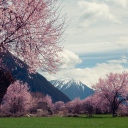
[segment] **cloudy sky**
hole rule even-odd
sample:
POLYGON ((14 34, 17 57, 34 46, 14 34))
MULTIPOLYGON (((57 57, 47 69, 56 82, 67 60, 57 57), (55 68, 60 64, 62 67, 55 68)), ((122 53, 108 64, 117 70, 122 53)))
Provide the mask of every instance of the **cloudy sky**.
POLYGON ((128 71, 128 0, 64 0, 62 3, 63 9, 61 14, 67 13, 67 22, 70 21, 68 28, 66 30, 66 34, 68 35, 62 43, 64 47, 63 53, 61 53, 62 59, 65 64, 61 66, 59 72, 51 75, 47 73, 41 72, 39 70, 39 73, 46 77, 48 80, 59 79, 63 79, 68 78, 81 80, 85 84, 90 87, 97 82, 100 77, 105 79, 105 74, 108 74, 110 72, 119 72, 128 71))

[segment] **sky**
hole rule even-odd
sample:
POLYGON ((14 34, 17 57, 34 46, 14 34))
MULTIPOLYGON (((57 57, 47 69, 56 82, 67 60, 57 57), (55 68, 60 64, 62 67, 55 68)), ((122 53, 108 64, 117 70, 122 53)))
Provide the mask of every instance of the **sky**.
POLYGON ((128 70, 128 0, 62 0, 64 1, 58 0, 62 7, 63 8, 61 14, 67 14, 66 23, 67 21, 68 26, 65 31, 65 35, 67 35, 61 43, 64 47, 63 51, 60 55, 64 64, 60 66, 60 70, 55 74, 49 74, 46 72, 41 72, 39 69, 38 72, 49 80, 63 79, 67 78, 79 80, 89 87, 90 87, 98 82, 99 78, 105 79, 107 74, 111 72, 116 73, 121 73, 128 70))

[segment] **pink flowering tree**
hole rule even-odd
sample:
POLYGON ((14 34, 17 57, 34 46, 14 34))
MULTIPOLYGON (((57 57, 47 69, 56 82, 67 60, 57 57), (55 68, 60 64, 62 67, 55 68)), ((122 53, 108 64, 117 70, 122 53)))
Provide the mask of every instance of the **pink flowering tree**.
POLYGON ((81 109, 82 104, 82 100, 81 102, 80 98, 76 98, 72 101, 71 101, 68 103, 69 107, 70 110, 69 111, 73 112, 71 113, 75 113, 79 114, 81 109))
POLYGON ((110 106, 108 100, 106 99, 103 100, 102 97, 101 97, 98 95, 96 95, 96 92, 93 96, 93 103, 94 111, 96 114, 105 113, 110 113, 110 106))
POLYGON ((43 99, 43 102, 47 102, 50 107, 53 108, 54 106, 53 102, 52 104, 52 99, 50 95, 49 97, 48 93, 43 99))
POLYGON ((107 113, 109 112, 109 107, 108 102, 105 98, 104 100, 95 93, 94 95, 93 93, 93 95, 86 98, 82 100, 82 111, 84 111, 84 112, 89 114, 96 113, 96 114, 107 113))
POLYGON ((46 96, 39 92, 33 93, 35 92, 31 92, 31 97, 32 95, 30 106, 30 112, 35 111, 37 108, 39 103, 42 102, 43 102, 43 100, 45 97, 46 96))
POLYGON ((31 98, 30 108, 30 112, 36 112, 37 109, 46 109, 50 112, 52 112, 52 111, 54 107, 54 103, 53 105, 51 97, 47 94, 46 96, 43 94, 39 92, 35 92, 37 93, 31 93, 32 99, 31 98))
POLYGON ((57 114, 58 111, 63 111, 61 110, 65 107, 65 103, 63 101, 59 101, 55 103, 54 106, 54 110, 57 114))
POLYGON ((128 114, 128 108, 126 104, 120 104, 118 109, 117 114, 120 116, 127 116, 128 114))
MULTIPOLYGON (((59 58, 58 53, 63 50, 62 49, 61 45, 59 45, 60 41, 60 39, 64 31, 65 17, 61 17, 59 11, 60 13, 59 7, 57 7, 57 0, 0 0, 0 69, 3 68, 6 63, 4 63, 3 58, 5 54, 7 58, 10 51, 15 57, 15 61, 18 65, 22 67, 23 66, 21 62, 16 58, 20 58, 28 67, 28 72, 31 73, 35 73, 36 69, 39 68, 43 71, 47 71, 50 73, 55 73, 58 69, 59 64, 60 65, 61 61, 60 56, 59 58)), ((0 105, 1 103, 1 99, 3 98, 4 94, 3 92, 0 96, 0 105)), ((3 86, 3 85, 4 84, 0 85, 0 90, 2 90, 3 86)), ((7 86, 4 86, 5 90, 7 90, 7 86)))
POLYGON ((31 99, 31 95, 28 87, 26 83, 24 84, 21 82, 17 80, 17 81, 10 85, 7 90, 7 93, 4 95, 2 108, 9 111, 13 113, 15 113, 19 111, 21 112, 29 109, 30 107, 31 99))
POLYGON ((94 110, 94 106, 93 101, 94 100, 93 96, 90 96, 82 100, 81 110, 88 114, 92 114, 94 110))
POLYGON ((107 100, 107 104, 110 108, 110 109, 113 114, 113 116, 115 115, 117 108, 118 110, 119 105, 126 101, 127 99, 128 101, 128 73, 124 72, 122 73, 110 73, 108 74, 106 79, 102 79, 100 78, 98 83, 94 85, 93 86, 94 90, 95 88, 95 95, 96 95, 102 99, 103 100, 107 100))
POLYGON ((91 114, 96 113, 94 114, 108 113, 110 108, 109 107, 108 102, 105 98, 104 100, 98 95, 96 95, 96 93, 82 100, 82 104, 81 109, 84 113, 91 114))

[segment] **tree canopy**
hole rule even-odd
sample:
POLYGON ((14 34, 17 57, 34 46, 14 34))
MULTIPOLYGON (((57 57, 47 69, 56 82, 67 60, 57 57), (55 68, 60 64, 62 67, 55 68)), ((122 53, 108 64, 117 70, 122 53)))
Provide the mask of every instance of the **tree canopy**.
MULTIPOLYGON (((29 67, 28 69, 29 73, 33 73, 35 72, 37 68, 39 68, 43 71, 47 71, 50 73, 55 73, 58 69, 58 67, 61 62, 61 60, 58 54, 62 49, 61 45, 59 45, 59 40, 63 33, 64 32, 65 16, 60 17, 59 8, 56 4, 58 2, 55 0, 0 0, 0 56, 1 66, 2 64, 3 52, 7 52, 8 51, 26 63, 29 67)), ((15 61, 21 66, 23 65, 22 64, 16 60, 15 61)))
POLYGON ((100 97, 100 102, 105 101, 107 106, 109 106, 113 114, 114 115, 120 104, 121 104, 125 101, 128 100, 128 73, 124 72, 122 73, 110 73, 106 75, 107 77, 106 79, 102 79, 100 78, 98 83, 94 85, 93 86, 94 90, 95 88, 95 95, 97 95, 97 97, 100 97))

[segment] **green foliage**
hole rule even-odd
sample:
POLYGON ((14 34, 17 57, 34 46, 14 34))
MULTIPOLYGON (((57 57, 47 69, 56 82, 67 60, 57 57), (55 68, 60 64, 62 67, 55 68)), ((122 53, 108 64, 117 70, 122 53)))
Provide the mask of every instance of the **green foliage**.
POLYGON ((128 118, 126 117, 117 117, 113 118, 112 115, 92 115, 95 117, 89 118, 88 119, 86 115, 81 116, 83 117, 32 117, 12 118, 0 118, 0 128, 86 128, 84 127, 89 128, 127 128, 128 126, 128 118))

